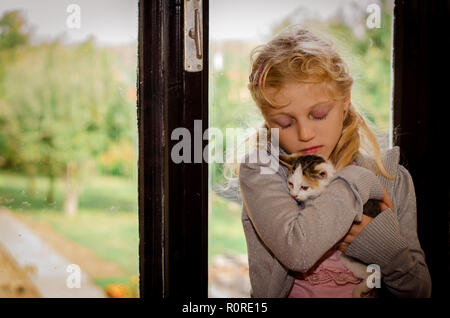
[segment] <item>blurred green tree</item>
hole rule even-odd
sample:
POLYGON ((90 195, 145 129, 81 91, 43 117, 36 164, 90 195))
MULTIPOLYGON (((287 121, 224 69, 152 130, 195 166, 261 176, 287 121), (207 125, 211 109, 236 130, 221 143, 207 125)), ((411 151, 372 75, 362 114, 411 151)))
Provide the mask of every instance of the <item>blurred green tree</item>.
POLYGON ((4 77, 7 66, 10 63, 15 59, 17 50, 18 49, 29 44, 31 33, 27 25, 26 20, 18 10, 5 12, 0 18, 0 96, 4 90, 1 84, 4 77))
POLYGON ((2 126, 1 136, 6 149, 4 155, 11 166, 23 171, 30 179, 28 192, 34 193, 34 178, 39 172, 48 175, 50 181, 47 199, 50 203, 54 197, 54 179, 63 176, 66 186, 65 211, 68 216, 77 212, 78 198, 84 177, 94 166, 93 158, 103 152, 108 150, 111 144, 129 136, 132 130, 134 106, 119 88, 121 82, 108 50, 96 48, 92 38, 83 43, 73 47, 61 45, 58 40, 51 43, 46 43, 20 50, 20 59, 8 65, 3 81, 4 93, 0 98, 0 122, 2 126))
POLYGON ((19 46, 24 45, 29 43, 30 36, 30 32, 27 27, 26 19, 21 15, 20 11, 15 10, 13 11, 9 11, 4 13, 0 20, 0 50, 14 48, 19 46))

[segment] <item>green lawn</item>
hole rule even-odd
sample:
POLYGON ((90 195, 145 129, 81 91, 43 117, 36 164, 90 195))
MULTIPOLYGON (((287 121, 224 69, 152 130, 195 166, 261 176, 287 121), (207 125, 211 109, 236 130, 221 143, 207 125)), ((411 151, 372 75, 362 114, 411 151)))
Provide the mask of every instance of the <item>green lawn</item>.
MULTIPOLYGON (((25 214, 33 220, 47 223, 57 232, 79 244, 90 249, 101 259, 118 264, 128 274, 120 277, 102 278, 95 278, 94 282, 104 288, 108 283, 130 283, 130 276, 138 276, 139 268, 138 248, 139 244, 137 204, 137 186, 132 181, 118 177, 94 176, 86 182, 79 199, 79 211, 73 218, 66 217, 63 212, 64 196, 64 185, 61 180, 56 183, 55 202, 50 204, 45 202, 45 195, 49 181, 45 178, 37 178, 36 183, 37 194, 32 198, 25 192, 27 181, 24 176, 1 172, 0 176, 0 204, 15 213, 25 214)), ((245 239, 240 218, 241 212, 241 207, 211 193, 211 201, 209 223, 209 244, 208 259, 210 263, 216 255, 225 253, 240 254, 247 254, 245 239)))
POLYGON ((235 203, 230 202, 212 193, 211 195, 209 221, 209 248, 208 259, 210 264, 214 257, 219 254, 229 253, 232 254, 246 254, 247 250, 245 238, 241 221, 241 206, 235 203))
POLYGON ((55 202, 50 204, 45 202, 45 195, 48 181, 44 178, 38 178, 36 184, 36 194, 32 198, 25 192, 27 179, 23 176, 6 173, 0 173, 0 204, 15 213, 26 215, 34 221, 44 222, 50 225, 54 230, 82 246, 90 249, 101 259, 115 263, 127 274, 119 277, 101 278, 95 278, 94 282, 104 288, 108 283, 122 283, 129 284, 132 276, 139 276, 139 260, 138 251, 139 245, 137 199, 137 185, 130 180, 118 177, 95 176, 88 180, 84 186, 79 199, 79 209, 76 215, 70 219, 63 214, 64 185, 60 180, 55 187, 55 202))

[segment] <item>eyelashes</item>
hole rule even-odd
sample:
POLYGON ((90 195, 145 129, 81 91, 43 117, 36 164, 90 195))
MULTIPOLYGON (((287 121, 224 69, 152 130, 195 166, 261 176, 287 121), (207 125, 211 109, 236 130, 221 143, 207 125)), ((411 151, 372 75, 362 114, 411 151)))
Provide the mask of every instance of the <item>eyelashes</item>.
MULTIPOLYGON (((320 116, 312 116, 313 118, 313 120, 322 120, 326 119, 327 115, 328 117, 328 112, 327 114, 320 116)), ((290 124, 280 125, 278 122, 278 124, 281 128, 282 129, 286 129, 292 126, 292 122, 288 123, 290 124)))
POLYGON ((317 120, 324 120, 327 116, 329 114, 326 114, 319 117, 320 116, 314 116, 314 119, 317 120))

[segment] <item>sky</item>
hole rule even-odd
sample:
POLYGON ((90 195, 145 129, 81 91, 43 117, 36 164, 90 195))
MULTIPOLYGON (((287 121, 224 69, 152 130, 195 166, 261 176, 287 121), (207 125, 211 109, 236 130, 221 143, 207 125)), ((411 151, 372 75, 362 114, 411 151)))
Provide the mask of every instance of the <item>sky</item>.
MULTIPOLYGON (((138 28, 138 0, 52 0, 0 0, 0 16, 5 11, 15 9, 21 9, 29 22, 34 28, 35 41, 53 39, 64 33, 64 41, 69 43, 82 41, 91 35, 95 36, 99 44, 110 45, 128 43, 137 40, 138 28), (78 4, 81 10, 81 27, 77 29, 68 28, 66 21, 71 13, 67 12, 68 5, 73 4, 78 4)), ((275 24, 294 11, 297 7, 302 7, 311 15, 320 18, 325 18, 333 14, 339 6, 345 5, 356 0, 219 0, 209 0, 210 10, 209 14, 210 28, 210 39, 213 41, 230 40, 261 41, 271 28, 275 24)), ((378 2, 374 0, 357 0, 365 2, 378 2)))
POLYGON ((33 0, 0 0, 0 15, 9 10, 18 9, 22 10, 30 25, 34 27, 34 35, 37 40, 47 39, 53 39, 64 33, 65 42, 70 43, 86 40, 90 35, 94 35, 100 45, 113 45, 129 43, 137 40, 138 28, 138 21, 137 0, 41 0, 37 1, 33 0), (66 22, 71 13, 66 11, 70 4, 75 4, 79 5, 81 22, 79 29, 69 28, 66 22))
POLYGON ((209 16, 210 26, 210 38, 212 41, 229 40, 237 40, 260 41, 265 35, 269 33, 272 26, 300 7, 307 11, 309 16, 314 16, 320 19, 326 18, 333 14, 339 7, 344 6, 356 0, 254 0, 210 0, 210 12, 209 16))

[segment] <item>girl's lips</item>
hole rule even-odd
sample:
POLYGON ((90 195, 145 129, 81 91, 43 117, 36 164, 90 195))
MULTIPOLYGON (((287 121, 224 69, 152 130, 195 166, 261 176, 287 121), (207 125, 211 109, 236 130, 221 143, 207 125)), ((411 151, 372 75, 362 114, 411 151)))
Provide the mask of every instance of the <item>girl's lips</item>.
POLYGON ((323 146, 316 146, 318 147, 314 147, 302 150, 301 152, 305 154, 317 153, 316 152, 323 146))

